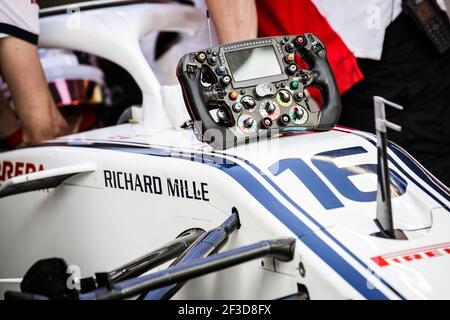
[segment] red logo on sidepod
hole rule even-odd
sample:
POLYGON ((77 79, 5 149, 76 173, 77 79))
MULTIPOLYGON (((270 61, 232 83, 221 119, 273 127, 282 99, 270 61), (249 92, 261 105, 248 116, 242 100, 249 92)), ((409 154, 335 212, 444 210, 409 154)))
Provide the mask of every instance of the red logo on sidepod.
POLYGON ((42 164, 37 165, 32 163, 20 162, 1 161, 0 164, 0 181, 4 181, 10 178, 21 175, 44 170, 44 168, 42 164))
POLYGON ((380 256, 370 258, 381 267, 388 266, 394 264, 399 264, 411 262, 448 255, 450 255, 450 242, 440 244, 424 247, 402 251, 382 255, 380 256))

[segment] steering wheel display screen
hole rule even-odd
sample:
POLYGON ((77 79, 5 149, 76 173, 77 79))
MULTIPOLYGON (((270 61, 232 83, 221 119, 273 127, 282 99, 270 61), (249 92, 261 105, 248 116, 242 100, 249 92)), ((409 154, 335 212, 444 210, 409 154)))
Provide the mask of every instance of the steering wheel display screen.
POLYGON ((279 63, 275 52, 273 46, 265 46, 256 48, 244 50, 240 50, 226 53, 227 61, 234 79, 237 82, 273 76, 282 74, 282 70, 279 63))

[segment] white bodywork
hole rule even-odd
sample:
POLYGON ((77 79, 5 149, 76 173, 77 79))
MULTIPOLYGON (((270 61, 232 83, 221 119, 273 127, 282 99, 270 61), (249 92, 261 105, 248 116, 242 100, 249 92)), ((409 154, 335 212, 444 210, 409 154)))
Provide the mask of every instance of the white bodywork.
MULTIPOLYGON (((262 240, 284 237, 298 238, 294 260, 284 263, 268 259, 257 260, 191 281, 177 294, 175 298, 206 299, 273 299, 296 293, 298 284, 304 285, 312 299, 449 299, 450 276, 450 196, 447 189, 396 146, 389 147, 390 168, 402 182, 392 200, 395 227, 404 230, 409 240, 391 240, 373 236, 379 231, 373 220, 376 216, 376 175, 372 169, 376 161, 375 141, 373 135, 340 128, 328 132, 295 134, 268 141, 248 144, 218 153, 199 141, 190 130, 177 129, 173 125, 186 115, 180 96, 172 96, 174 103, 163 105, 163 95, 154 75, 143 59, 137 40, 149 29, 194 30, 195 22, 184 27, 185 19, 199 17, 193 9, 179 6, 138 4, 82 12, 82 29, 62 32, 65 16, 43 18, 42 29, 44 45, 66 47, 100 55, 124 66, 134 77, 144 93, 141 124, 127 124, 62 138, 44 145, 0 154, 0 181, 41 169, 44 176, 61 168, 69 170, 80 164, 85 172, 70 177, 57 188, 31 192, 0 198, 0 279, 20 278, 36 260, 48 257, 63 257, 68 263, 79 266, 82 277, 115 268, 173 239, 188 228, 197 227, 207 230, 219 225, 230 215, 232 206, 239 210, 242 228, 233 233, 224 250, 262 240), (177 196, 168 188, 184 182, 190 196, 177 196), (145 188, 136 187, 136 178, 152 183, 145 188), (174 113, 179 119, 170 119, 174 113)), ((2 281, 0 291, 17 288, 17 283, 2 281)))

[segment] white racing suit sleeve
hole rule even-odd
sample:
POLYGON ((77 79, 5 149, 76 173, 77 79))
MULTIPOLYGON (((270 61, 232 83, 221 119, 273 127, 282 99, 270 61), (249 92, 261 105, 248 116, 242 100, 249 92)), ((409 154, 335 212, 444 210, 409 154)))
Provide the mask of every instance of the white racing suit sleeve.
POLYGON ((36 0, 0 0, 0 37, 13 36, 29 42, 33 44, 38 44, 39 26, 39 7, 36 0))

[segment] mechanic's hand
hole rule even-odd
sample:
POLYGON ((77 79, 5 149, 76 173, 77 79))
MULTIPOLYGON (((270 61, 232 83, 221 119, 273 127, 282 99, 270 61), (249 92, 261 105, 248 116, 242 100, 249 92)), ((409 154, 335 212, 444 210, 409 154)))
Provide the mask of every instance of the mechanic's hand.
POLYGON ((26 144, 35 144, 47 140, 52 139, 69 132, 67 124, 55 105, 49 91, 47 82, 44 75, 36 46, 20 39, 12 37, 0 38, 0 67, 3 76, 10 90, 14 106, 19 119, 23 132, 23 142, 26 144))

